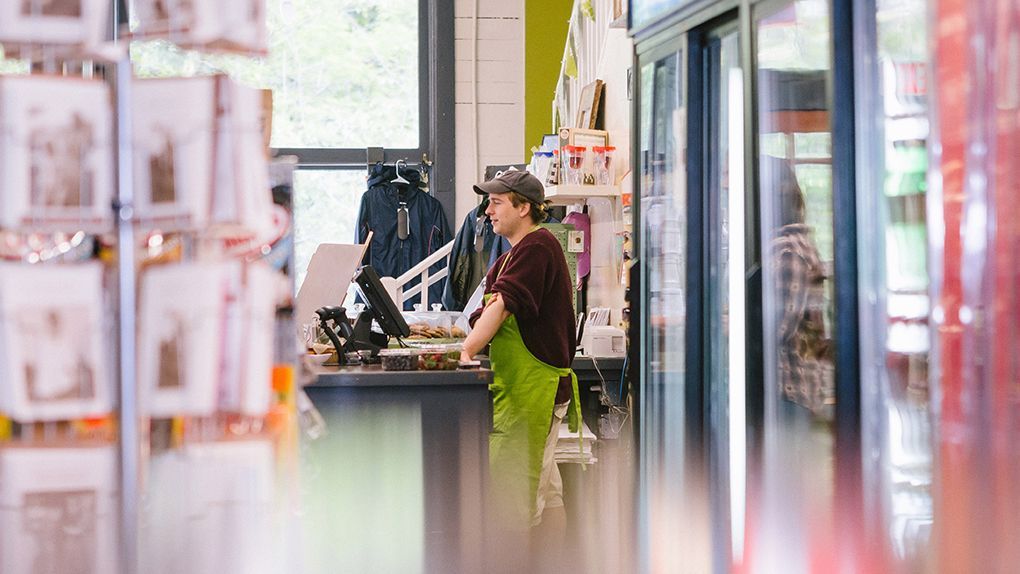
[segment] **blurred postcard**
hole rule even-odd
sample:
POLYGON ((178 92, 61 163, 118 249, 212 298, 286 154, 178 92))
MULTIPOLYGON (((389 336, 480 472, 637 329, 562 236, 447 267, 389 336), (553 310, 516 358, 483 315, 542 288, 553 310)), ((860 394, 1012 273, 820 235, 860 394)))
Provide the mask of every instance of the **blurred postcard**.
POLYGON ((117 572, 117 514, 116 510, 117 470, 116 452, 113 447, 46 448, 5 447, 0 450, 0 571, 7 573, 80 572, 117 572))
POLYGON ((219 0, 215 2, 190 0, 133 0, 133 19, 138 23, 130 33, 137 38, 162 38, 167 39, 184 48, 205 50, 263 54, 267 52, 266 0, 219 0))
POLYGON ((0 226, 8 229, 55 230, 67 229, 103 232, 112 228, 112 200, 114 187, 111 96, 108 85, 99 81, 34 75, 0 77, 0 187, 5 191, 0 197, 0 226))
POLYGON ((98 264, 55 266, 28 266, 0 263, 0 379, 6 383, 0 387, 0 410, 19 422, 55 421, 105 415, 112 411, 112 377, 108 362, 110 350, 102 293, 102 267, 98 264))
POLYGON ((87 47, 99 45, 105 38, 108 27, 107 19, 112 6, 111 0, 6 0, 0 3, 0 43, 3 43, 8 57, 27 57, 41 55, 55 47, 87 47))
POLYGON ((188 263, 149 268, 142 277, 140 296, 138 355, 139 387, 143 413, 155 417, 192 416, 210 416, 216 411, 218 385, 221 378, 221 361, 224 355, 226 333, 228 286, 232 275, 240 272, 239 263, 188 263))

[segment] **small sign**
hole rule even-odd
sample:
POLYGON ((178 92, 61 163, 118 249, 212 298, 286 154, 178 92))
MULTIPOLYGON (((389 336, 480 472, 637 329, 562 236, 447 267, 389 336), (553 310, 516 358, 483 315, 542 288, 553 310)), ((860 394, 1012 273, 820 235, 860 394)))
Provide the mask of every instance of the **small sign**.
POLYGON ((584 231, 578 230, 576 231, 568 231, 568 252, 573 253, 583 253, 584 249, 584 231))

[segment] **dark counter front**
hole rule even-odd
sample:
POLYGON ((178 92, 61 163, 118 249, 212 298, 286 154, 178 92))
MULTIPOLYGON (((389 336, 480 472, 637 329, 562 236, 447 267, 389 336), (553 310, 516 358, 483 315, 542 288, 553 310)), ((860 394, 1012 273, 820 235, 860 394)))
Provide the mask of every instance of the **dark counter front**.
MULTIPOLYGON (((303 387, 327 423, 327 437, 308 444, 306 459, 315 472, 307 506, 346 522, 358 523, 361 529, 346 533, 357 537, 360 542, 344 541, 354 559, 366 544, 389 544, 394 552, 403 552, 420 533, 424 572, 482 572, 485 542, 485 485, 488 479, 488 437, 492 422, 491 401, 488 387, 493 375, 489 369, 446 371, 383 371, 379 365, 338 368, 320 367, 316 383, 303 387), (356 492, 340 492, 340 486, 350 484, 330 474, 366 477, 353 482, 356 492), (390 529, 400 534, 404 541, 385 540, 390 529), (404 510, 410 507, 422 510, 420 519, 404 510), (420 532, 412 528, 417 521, 424 525, 420 532), (397 509, 397 515, 379 517, 397 509)), ((358 563, 341 558, 336 563, 337 571, 357 569, 358 563)))

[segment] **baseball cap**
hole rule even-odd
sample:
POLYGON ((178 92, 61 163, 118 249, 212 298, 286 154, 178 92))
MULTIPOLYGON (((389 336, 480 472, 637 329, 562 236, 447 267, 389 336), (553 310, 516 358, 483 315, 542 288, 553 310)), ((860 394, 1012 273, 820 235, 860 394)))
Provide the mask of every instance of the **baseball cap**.
POLYGON ((530 201, 537 204, 541 204, 545 202, 544 187, 538 178, 526 171, 508 170, 492 180, 473 186, 475 192, 480 195, 501 194, 512 191, 516 192, 530 201))

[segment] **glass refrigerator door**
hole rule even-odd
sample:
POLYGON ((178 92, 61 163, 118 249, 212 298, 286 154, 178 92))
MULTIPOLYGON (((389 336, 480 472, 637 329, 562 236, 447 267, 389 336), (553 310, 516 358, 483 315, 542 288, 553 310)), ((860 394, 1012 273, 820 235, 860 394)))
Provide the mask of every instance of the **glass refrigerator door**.
POLYGON ((754 13, 755 137, 757 148, 755 183, 760 209, 760 253, 762 269, 763 380, 764 422, 761 467, 756 470, 755 496, 747 496, 756 524, 749 528, 745 561, 751 571, 822 572, 836 571, 837 532, 846 532, 838 523, 835 504, 834 389, 833 284, 833 199, 829 97, 831 92, 830 21, 828 2, 816 0, 798 0, 781 4, 764 5, 754 13))
POLYGON ((637 226, 641 303, 641 379, 640 384, 641 496, 643 559, 648 569, 666 571, 711 571, 709 538, 693 534, 708 522, 707 488, 697 459, 695 431, 700 414, 692 409, 689 394, 692 388, 685 374, 687 200, 685 154, 686 114, 683 85, 684 59, 682 50, 674 50, 641 60, 639 75, 639 142, 640 182, 637 226))

